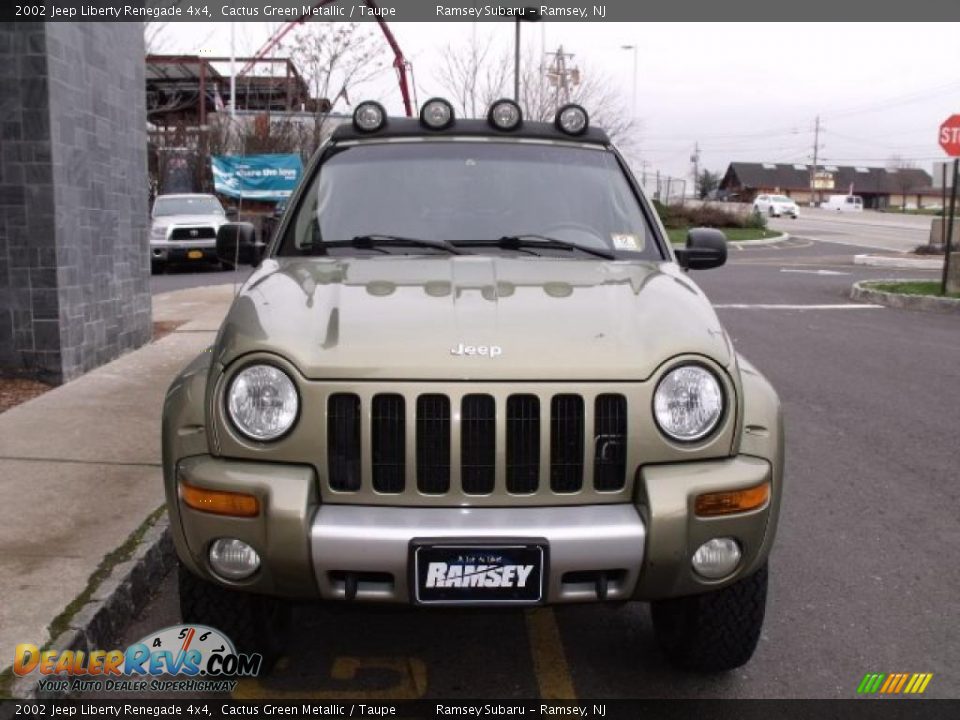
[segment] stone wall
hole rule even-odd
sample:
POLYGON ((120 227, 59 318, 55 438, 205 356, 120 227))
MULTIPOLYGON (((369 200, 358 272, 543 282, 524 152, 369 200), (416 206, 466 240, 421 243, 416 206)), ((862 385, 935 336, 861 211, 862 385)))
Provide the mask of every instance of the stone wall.
POLYGON ((66 381, 148 341, 151 332, 147 227, 148 222, 143 42, 139 23, 0 23, 0 371, 25 373, 56 382, 66 381))

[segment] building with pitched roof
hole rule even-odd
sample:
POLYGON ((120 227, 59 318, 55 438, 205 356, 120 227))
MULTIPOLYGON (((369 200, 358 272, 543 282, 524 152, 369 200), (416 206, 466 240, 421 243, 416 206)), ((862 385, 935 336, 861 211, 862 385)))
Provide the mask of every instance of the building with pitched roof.
POLYGON ((787 195, 800 204, 810 205, 812 184, 815 188, 814 200, 818 203, 831 194, 854 194, 862 197, 866 208, 880 209, 890 207, 937 207, 942 204, 941 191, 932 187, 932 179, 929 173, 919 168, 886 168, 858 166, 817 165, 815 174, 810 164, 732 162, 720 182, 720 190, 729 199, 741 202, 752 202, 758 194, 773 193, 787 195))

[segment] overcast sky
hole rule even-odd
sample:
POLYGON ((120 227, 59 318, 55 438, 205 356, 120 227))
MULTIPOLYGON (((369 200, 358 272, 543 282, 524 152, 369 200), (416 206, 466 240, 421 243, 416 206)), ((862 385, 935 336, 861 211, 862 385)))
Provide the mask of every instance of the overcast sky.
MULTIPOLYGON (((637 44, 637 134, 634 160, 645 160, 648 169, 680 177, 690 176, 690 157, 695 141, 701 145, 701 166, 722 172, 731 160, 808 163, 812 156, 814 117, 822 116, 821 161, 826 164, 884 165, 893 154, 908 158, 929 171, 934 160, 944 157, 936 141, 939 124, 960 107, 960 25, 953 23, 924 24, 622 23, 544 23, 522 25, 526 48, 554 50, 561 44, 587 72, 601 72, 622 93, 624 112, 631 111, 634 54, 621 45, 637 44)), ((398 42, 413 66, 420 101, 443 92, 435 76, 448 43, 467 42, 474 32, 512 50, 513 23, 391 23, 398 42)), ((172 23, 166 27, 161 39, 163 52, 229 54, 230 23, 172 23)), ((402 108, 392 69, 388 68, 381 77, 350 97, 355 103, 366 96, 378 99, 398 114, 402 108)), ((254 53, 276 25, 265 23, 236 23, 237 54, 254 53)))

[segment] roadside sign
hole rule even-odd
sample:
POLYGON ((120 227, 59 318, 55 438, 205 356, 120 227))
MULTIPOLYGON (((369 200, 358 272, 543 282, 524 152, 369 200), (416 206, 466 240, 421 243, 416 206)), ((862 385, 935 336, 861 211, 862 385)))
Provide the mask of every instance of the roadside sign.
POLYGON ((952 157, 956 157, 960 156, 960 114, 954 114, 941 124, 938 137, 940 145, 947 154, 952 157))
POLYGON ((932 183, 932 187, 939 189, 944 188, 949 189, 952 184, 952 163, 948 161, 940 162, 933 162, 932 183))

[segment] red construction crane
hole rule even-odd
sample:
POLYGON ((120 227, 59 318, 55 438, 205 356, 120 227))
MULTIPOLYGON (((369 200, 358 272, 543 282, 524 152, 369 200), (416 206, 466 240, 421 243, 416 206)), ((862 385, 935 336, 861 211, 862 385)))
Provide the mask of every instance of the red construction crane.
MULTIPOLYGON (((398 75, 398 81, 406 115, 410 117, 414 115, 407 78, 407 69, 408 65, 398 44, 388 25, 381 15, 378 7, 373 0, 363 0, 365 5, 370 8, 382 32, 394 55, 393 65, 398 75)), ((237 74, 237 78, 247 73, 260 60, 267 56, 280 42, 287 33, 297 25, 301 24, 311 17, 311 13, 303 13, 296 20, 283 24, 267 41, 243 67, 237 74)), ((338 0, 320 0, 312 5, 311 10, 336 2, 338 0)))

